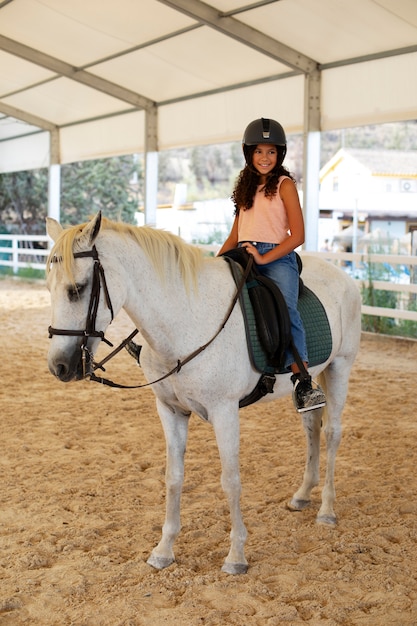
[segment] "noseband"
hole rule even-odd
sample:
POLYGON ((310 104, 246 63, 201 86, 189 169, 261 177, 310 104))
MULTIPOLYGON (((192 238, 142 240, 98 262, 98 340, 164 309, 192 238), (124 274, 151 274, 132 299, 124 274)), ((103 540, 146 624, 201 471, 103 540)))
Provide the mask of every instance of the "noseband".
MULTIPOLYGON (((101 264, 96 247, 94 245, 91 250, 87 251, 74 253, 74 258, 79 258, 92 257, 94 262, 93 267, 93 274, 91 291, 85 330, 75 330, 59 329, 49 326, 48 330, 50 339, 53 335, 78 336, 85 338, 81 346, 83 369, 83 376, 87 377, 86 366, 92 361, 90 352, 88 349, 87 344, 89 337, 98 337, 108 345, 113 348, 113 344, 105 338, 103 331, 98 331, 95 327, 100 297, 101 285, 103 286, 106 304, 111 313, 111 322, 114 318, 114 314, 109 292, 107 286, 104 270, 101 264)), ((60 260, 55 256, 51 261, 55 263, 60 260)))

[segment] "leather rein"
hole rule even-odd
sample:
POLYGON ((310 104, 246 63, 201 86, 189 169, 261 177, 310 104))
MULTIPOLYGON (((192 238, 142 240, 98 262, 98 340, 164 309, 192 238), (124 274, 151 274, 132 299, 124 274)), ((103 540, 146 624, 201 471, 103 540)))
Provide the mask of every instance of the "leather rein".
MULTIPOLYGON (((254 260, 251 254, 244 273, 224 319, 222 323, 213 337, 182 360, 178 359, 176 365, 167 373, 152 382, 132 386, 119 384, 105 378, 95 375, 94 371, 98 369, 105 371, 104 365, 127 345, 139 331, 136 329, 125 339, 108 355, 97 364, 94 360, 92 354, 87 345, 89 337, 98 337, 108 345, 113 348, 113 343, 106 339, 103 331, 98 331, 95 327, 102 285, 106 303, 111 315, 111 322, 114 318, 114 313, 109 292, 106 281, 104 269, 100 261, 96 247, 93 245, 92 250, 74 253, 74 258, 82 258, 89 257, 93 258, 93 278, 85 330, 71 330, 48 327, 49 339, 54 335, 75 336, 84 337, 80 348, 81 352, 83 371, 83 378, 113 387, 127 389, 133 389, 145 387, 162 381, 175 373, 179 373, 183 366, 192 360, 207 348, 217 337, 223 329, 230 317, 248 276, 254 260), (86 366, 92 366, 93 372, 88 371, 86 366)), ((54 257, 51 262, 59 262, 58 258, 54 257)))

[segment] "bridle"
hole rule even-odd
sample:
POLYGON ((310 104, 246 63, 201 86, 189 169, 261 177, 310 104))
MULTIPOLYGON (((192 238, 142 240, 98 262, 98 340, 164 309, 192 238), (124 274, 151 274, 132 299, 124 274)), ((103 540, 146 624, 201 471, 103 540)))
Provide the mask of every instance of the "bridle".
MULTIPOLYGON (((93 265, 93 277, 89 304, 86 321, 86 325, 84 330, 77 330, 59 329, 49 326, 48 330, 50 339, 53 335, 76 336, 84 337, 81 347, 83 370, 83 377, 85 378, 89 375, 87 371, 87 365, 93 362, 93 367, 96 368, 91 357, 91 353, 88 348, 87 344, 89 337, 98 337, 108 345, 113 348, 113 344, 105 338, 103 331, 96 330, 96 321, 100 297, 101 284, 103 287, 106 303, 111 315, 111 322, 114 318, 114 313, 106 281, 104 270, 101 264, 95 244, 91 250, 74 253, 74 258, 79 258, 92 257, 94 262, 93 265)), ((59 262, 58 258, 54 257, 51 262, 59 262)))
MULTIPOLYGON (((210 345, 223 329, 230 316, 242 290, 253 263, 253 257, 249 254, 249 259, 240 283, 223 322, 213 337, 206 343, 182 360, 177 359, 177 364, 167 373, 156 380, 145 384, 130 386, 119 384, 107 379, 95 375, 94 371, 98 369, 105 371, 103 365, 127 345, 139 331, 135 329, 127 338, 99 363, 94 362, 92 354, 87 345, 88 339, 92 337, 99 338, 112 348, 113 344, 104 336, 104 331, 98 331, 95 327, 102 285, 106 303, 111 315, 111 322, 114 318, 114 313, 109 292, 106 281, 104 269, 100 261, 96 247, 93 245, 92 250, 73 253, 74 258, 82 258, 89 257, 93 258, 93 275, 89 306, 84 330, 75 330, 59 329, 48 326, 49 339, 54 335, 84 337, 80 348, 81 352, 83 372, 83 377, 95 382, 99 382, 112 387, 131 389, 145 387, 159 382, 175 373, 179 372, 184 365, 193 359, 210 345), (92 372, 87 366, 92 367, 92 372)), ((60 259, 53 256, 52 263, 57 263, 60 259)))

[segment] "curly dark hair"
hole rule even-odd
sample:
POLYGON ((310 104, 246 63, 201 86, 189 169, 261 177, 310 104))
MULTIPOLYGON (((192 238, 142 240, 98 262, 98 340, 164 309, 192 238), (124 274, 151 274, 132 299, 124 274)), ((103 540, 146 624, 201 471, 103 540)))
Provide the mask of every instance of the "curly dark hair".
MULTIPOLYGON (((241 171, 236 181, 234 189, 231 198, 235 207, 234 215, 238 215, 240 209, 247 210, 253 206, 253 202, 257 187, 260 183, 260 175, 252 165, 252 159, 256 146, 245 146, 246 165, 241 171)), ((274 168, 268 175, 264 188, 265 196, 271 198, 276 194, 279 177, 284 175, 289 177, 295 182, 294 178, 286 167, 282 165, 283 155, 283 147, 276 146, 278 154, 277 164, 274 168)))

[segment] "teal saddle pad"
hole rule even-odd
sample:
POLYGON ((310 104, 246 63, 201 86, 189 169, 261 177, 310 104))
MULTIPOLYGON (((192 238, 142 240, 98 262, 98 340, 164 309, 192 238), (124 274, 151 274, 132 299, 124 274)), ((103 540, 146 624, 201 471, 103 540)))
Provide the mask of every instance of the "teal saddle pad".
POLYGON ((302 318, 306 334, 307 352, 309 359, 309 367, 321 364, 329 358, 332 348, 332 339, 330 326, 326 312, 321 302, 318 298, 309 288, 304 285, 302 294, 298 302, 298 309, 302 318))
MULTIPOLYGON (((326 312, 321 302, 318 298, 309 288, 304 285, 298 303, 298 307, 304 326, 306 334, 307 351, 309 359, 309 367, 317 365, 326 361, 330 355, 332 348, 332 343, 331 330, 326 312)), ((244 314, 247 340, 253 366, 260 372, 264 372, 267 365, 266 355, 259 338, 256 326, 256 322, 247 287, 245 285, 242 291, 240 301, 244 314)), ((279 373, 286 373, 286 370, 280 370, 279 373)))

